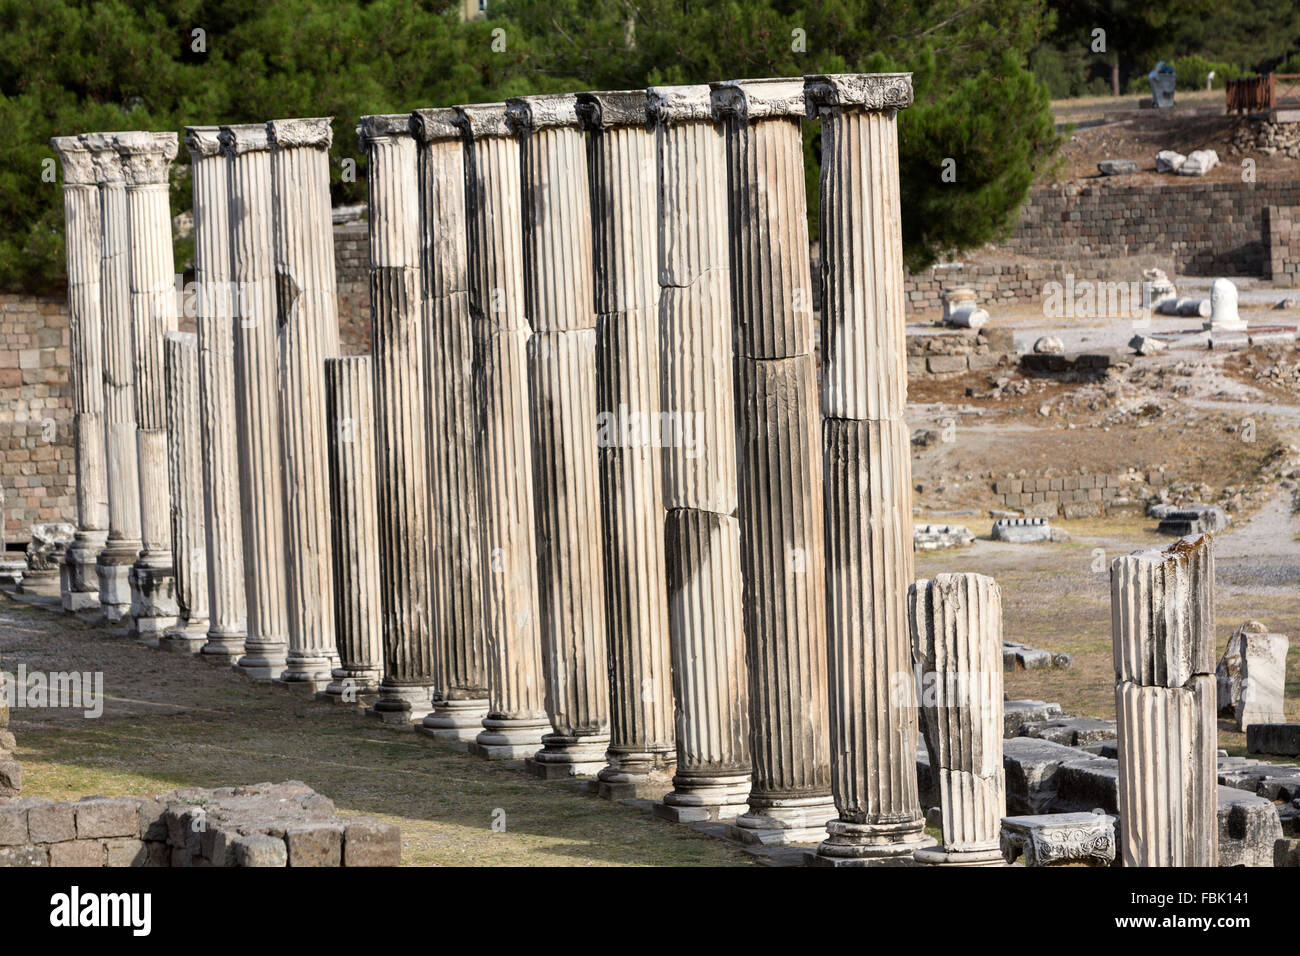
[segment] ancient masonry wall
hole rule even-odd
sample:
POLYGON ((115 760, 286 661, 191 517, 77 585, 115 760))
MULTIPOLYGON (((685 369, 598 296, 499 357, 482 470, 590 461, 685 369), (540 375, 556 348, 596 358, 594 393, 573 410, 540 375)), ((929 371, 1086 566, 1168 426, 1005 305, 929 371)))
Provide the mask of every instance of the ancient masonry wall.
MULTIPOLYGON (((1271 246, 1270 207, 1283 207, 1289 220, 1290 208, 1300 204, 1300 180, 1252 183, 1185 183, 1156 186, 1056 186, 1033 189, 1021 213, 1019 225, 1002 249, 1044 259, 1071 261, 1147 255, 1173 255, 1176 274, 1207 276, 1271 276, 1274 266, 1271 246)), ((1289 263, 1293 275, 1298 262, 1293 258, 1282 263, 1284 274, 1289 263)))
POLYGON ((1007 478, 993 482, 994 497, 1002 507, 1023 512, 1031 517, 1053 517, 1062 512, 1066 518, 1093 517, 1120 511, 1145 514, 1145 502, 1135 500, 1131 495, 1135 479, 1150 478, 1153 484, 1160 480, 1168 480, 1168 476, 1142 475, 1071 474, 1067 475, 1007 478))
POLYGON ((72 429, 73 400, 68 371, 69 358, 67 297, 37 297, 0 294, 0 483, 3 487, 5 536, 11 544, 26 546, 31 523, 76 520, 74 447, 72 429))
POLYGON ((74 802, 56 802, 43 798, 0 799, 0 866, 139 867, 232 866, 283 867, 393 867, 400 863, 401 839, 398 827, 363 817, 338 818, 332 801, 299 782, 215 789, 186 788, 155 797, 87 798, 74 802))

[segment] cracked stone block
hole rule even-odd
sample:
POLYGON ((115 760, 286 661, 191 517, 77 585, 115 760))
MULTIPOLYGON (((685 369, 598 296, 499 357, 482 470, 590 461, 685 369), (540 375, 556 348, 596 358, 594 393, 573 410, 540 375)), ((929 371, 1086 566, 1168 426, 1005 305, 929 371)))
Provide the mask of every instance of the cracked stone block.
POLYGON ((0 805, 0 846, 14 846, 29 843, 28 826, 28 806, 24 801, 7 806, 0 805))
POLYGON ((118 837, 137 837, 139 833, 139 812, 137 803, 129 799, 88 799, 74 805, 77 835, 78 839, 88 839, 118 837))
POLYGON ((1112 721, 1083 717, 1069 717, 1045 721, 1027 723, 1020 728, 1020 736, 1034 737, 1073 747, 1079 747, 1102 740, 1114 739, 1116 734, 1116 723, 1112 721))
POLYGON ((402 847, 399 827, 367 818, 356 818, 346 821, 343 848, 343 867, 394 867, 400 865, 402 847))
POLYGON ((254 834, 235 838, 232 845, 235 866, 244 867, 286 867, 288 863, 288 854, 284 841, 264 834, 254 834))

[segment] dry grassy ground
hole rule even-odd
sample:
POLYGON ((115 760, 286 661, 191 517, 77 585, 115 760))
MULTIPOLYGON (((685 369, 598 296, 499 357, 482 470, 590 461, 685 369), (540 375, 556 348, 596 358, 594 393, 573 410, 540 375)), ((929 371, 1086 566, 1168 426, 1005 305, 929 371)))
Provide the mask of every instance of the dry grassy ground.
POLYGON ((257 685, 230 671, 107 636, 68 618, 0 596, 0 667, 13 671, 20 662, 39 670, 102 669, 108 700, 104 716, 94 721, 66 711, 13 709, 11 717, 24 773, 24 795, 67 800, 94 793, 110 796, 159 793, 181 786, 211 787, 297 778, 332 798, 343 815, 369 815, 401 826, 404 865, 746 865, 755 859, 725 843, 683 827, 652 819, 639 810, 578 793, 563 783, 544 783, 511 766, 496 765, 382 726, 361 714, 308 699, 299 693, 257 685), (492 831, 493 813, 504 810, 506 832, 492 831))

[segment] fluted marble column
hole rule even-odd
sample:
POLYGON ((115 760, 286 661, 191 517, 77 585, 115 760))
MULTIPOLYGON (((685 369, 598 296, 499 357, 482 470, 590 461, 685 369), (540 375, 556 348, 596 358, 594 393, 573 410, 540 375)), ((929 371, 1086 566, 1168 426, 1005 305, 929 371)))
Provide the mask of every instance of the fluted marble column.
POLYGON ((330 541, 329 486, 325 420, 324 359, 338 354, 338 326, 328 150, 333 138, 329 118, 269 120, 267 130, 271 145, 273 224, 280 379, 281 441, 284 465, 289 643, 285 668, 277 681, 323 690, 339 660, 336 645, 330 541))
POLYGON ((672 791, 653 807, 657 816, 682 822, 733 818, 743 812, 750 787, 749 716, 743 621, 739 523, 734 516, 738 504, 732 371, 732 323, 727 228, 725 128, 713 119, 708 86, 657 87, 649 91, 649 113, 656 133, 660 301, 661 397, 663 416, 665 523, 670 635, 676 715, 677 766, 672 791))
POLYGON ((746 842, 772 844, 819 842, 836 810, 831 796, 828 730, 823 504, 814 349, 801 120, 805 110, 802 78, 712 83, 714 114, 727 127, 728 201, 735 348, 742 570, 747 594, 744 607, 750 698, 750 748, 754 771, 748 812, 739 816, 730 834, 746 842))
POLYGON ((243 560, 247 618, 244 656, 238 660, 237 669, 256 680, 272 680, 284 671, 288 642, 284 524, 285 494, 282 459, 276 300, 277 291, 272 240, 271 163, 267 126, 261 123, 221 127, 220 138, 223 154, 228 157, 231 276, 234 288, 235 398, 243 560))
POLYGON ((178 614, 171 542, 163 340, 166 333, 175 330, 177 322, 169 192, 169 171, 178 149, 176 133, 128 132, 115 134, 114 145, 120 155, 126 187, 126 203, 129 226, 130 289, 141 516, 142 552, 130 572, 134 629, 142 642, 154 645, 165 630, 176 623, 178 614))
POLYGON ((101 608, 110 633, 127 634, 133 629, 129 572, 140 551, 140 509, 135 402, 135 374, 131 333, 130 270, 128 243, 129 223, 126 210, 125 182, 112 133, 92 133, 79 137, 91 155, 98 192, 101 242, 101 297, 103 324, 103 379, 105 418, 105 450, 110 534, 96 562, 101 608))
POLYGON ((325 359, 331 476, 331 499, 335 614, 340 664, 333 672, 333 680, 318 696, 339 704, 357 704, 377 693, 383 672, 383 617, 380 590, 380 560, 373 376, 370 356, 348 356, 325 359))
POLYGON ((509 99, 507 118, 521 146, 526 318, 533 331, 528 347, 537 533, 539 603, 547 708, 552 730, 528 765, 533 774, 546 778, 596 774, 602 767, 609 742, 609 694, 604 612, 604 564, 600 541, 600 484, 596 442, 596 383, 590 200, 585 137, 578 124, 575 96, 568 93, 509 99))
POLYGON ((186 143, 192 161, 195 275, 199 290, 196 314, 197 344, 199 352, 199 396, 204 514, 206 526, 206 562, 209 602, 209 627, 202 655, 213 662, 233 664, 243 653, 247 624, 240 501, 234 348, 235 344, 234 289, 231 277, 231 240, 229 210, 229 159, 220 150, 219 126, 186 127, 186 143))
POLYGON ((480 442, 478 459, 485 619, 489 674, 489 711, 470 752, 489 759, 516 759, 532 756, 548 726, 539 627, 536 549, 526 349, 529 336, 525 310, 519 146, 507 125, 505 103, 457 107, 456 122, 465 135, 466 195, 469 244, 469 296, 475 344, 474 385, 480 442))
POLYGON ((1000 590, 992 577, 962 572, 918 581, 910 590, 908 607, 914 667, 917 675, 923 727, 933 777, 938 779, 941 802, 943 846, 918 849, 914 858, 919 862, 944 865, 1004 865, 1000 847, 1001 820, 1006 814, 1005 773, 1003 767, 1003 709, 1002 636, 1000 590))
POLYGON ((608 646, 611 742, 599 778, 599 795, 612 799, 661 796, 671 788, 670 771, 676 765, 667 606, 661 447, 657 437, 660 422, 655 137, 647 128, 647 92, 638 90, 578 94, 577 113, 590 134, 588 147, 597 323, 597 415, 605 576, 605 619, 608 646))
POLYGON ((913 575, 909 431, 904 416, 906 397, 905 338, 896 112, 912 103, 910 74, 813 76, 805 79, 809 114, 821 118, 822 392, 832 788, 840 817, 826 825, 829 835, 809 862, 827 865, 865 865, 876 862, 911 862, 914 851, 935 842, 924 834, 915 773, 917 723, 906 602, 913 575))
POLYGON ((408 114, 363 117, 357 131, 368 158, 370 286, 378 477, 381 604, 383 619, 385 672, 373 713, 387 722, 408 726, 428 715, 432 706, 434 662, 430 574, 428 442, 442 438, 427 433, 424 407, 426 384, 424 344, 420 299, 419 221, 416 148, 408 114))
POLYGON ((171 498, 171 548, 174 560, 178 622, 162 634, 159 644, 163 649, 197 654, 207 642, 208 622, 208 595, 202 459, 201 416, 199 397, 199 348, 196 334, 173 331, 166 334, 164 344, 169 483, 171 498))
POLYGON ((476 425, 473 384, 474 341, 470 305, 465 187, 465 151, 453 108, 415 110, 411 118, 418 156, 421 303, 426 365, 426 425, 428 432, 431 538, 431 565, 435 687, 432 711, 416 729, 436 739, 465 745, 476 737, 489 708, 481 526, 477 467, 480 443, 476 425))
POLYGON ((68 281, 70 372, 73 391, 77 519, 76 537, 65 553, 61 569, 61 591, 64 610, 94 619, 102 616, 97 560, 108 538, 108 502, 104 402, 104 328, 101 295, 102 244, 99 196, 92 153, 78 137, 57 137, 50 140, 62 163, 68 281))
POLYGON ((1118 805, 1124 866, 1218 866, 1218 807, 1214 589, 1215 567, 1212 536, 1187 537, 1168 547, 1143 550, 1114 559, 1111 566, 1111 593, 1118 746, 1118 805))

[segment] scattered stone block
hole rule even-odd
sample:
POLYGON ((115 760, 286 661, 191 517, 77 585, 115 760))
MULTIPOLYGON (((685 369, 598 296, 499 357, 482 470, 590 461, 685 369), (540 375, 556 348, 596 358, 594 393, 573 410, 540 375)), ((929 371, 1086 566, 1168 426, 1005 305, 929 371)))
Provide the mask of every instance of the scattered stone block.
POLYGON ((1064 342, 1058 336, 1042 336, 1035 341, 1033 347, 1033 353, 1043 355, 1063 355, 1065 350, 1064 342))
POLYGON ((1128 342, 1129 347, 1139 356, 1148 356, 1162 352, 1168 347, 1164 341, 1149 335, 1139 334, 1134 335, 1128 342))
POLYGON ((1025 700, 1007 700, 1003 702, 1004 739, 1018 737, 1020 727, 1027 722, 1046 720, 1061 715, 1061 709, 1059 704, 1027 699, 1025 700))
POLYGON ((958 525, 918 524, 913 527, 913 540, 914 550, 923 551, 947 549, 968 546, 974 543, 975 536, 968 528, 958 525))
POLYGON ((1288 723, 1275 723, 1269 724, 1260 723, 1250 725, 1246 728, 1248 753, 1259 753, 1295 756, 1300 755, 1300 724, 1288 723))
POLYGON ((1155 157, 1155 163, 1156 171, 1162 173, 1177 173, 1188 157, 1173 150, 1160 150, 1155 157))
POLYGON ((1218 787, 1218 866, 1223 867, 1268 867, 1273 865, 1274 848, 1277 840, 1283 837, 1280 821, 1276 809, 1270 800, 1227 787, 1218 787))
POLYGON ((991 535, 993 539, 1010 543, 1033 543, 1051 541, 1052 530, 1046 518, 1031 518, 1018 519, 1000 519, 993 524, 991 535))
POLYGON ((1020 736, 1033 737, 1073 747, 1079 747, 1101 740, 1114 739, 1116 734, 1116 725, 1114 721, 1083 717, 1064 717, 1051 720, 1027 723, 1020 728, 1020 736))
POLYGON ((1176 171, 1176 175, 1189 176, 1204 176, 1220 162, 1216 152, 1211 149, 1192 151, 1179 166, 1176 171))
POLYGON ((1004 740, 1004 768, 1006 773, 1007 809, 1030 814, 1044 812, 1050 808, 1056 797, 1058 774, 1062 765, 1081 759, 1090 759, 1086 753, 1067 746, 1029 737, 1012 737, 1004 740))
POLYGON ((1008 865, 1023 857, 1024 866, 1082 865, 1087 866, 1109 866, 1114 864, 1116 853, 1116 818, 1111 815, 1081 812, 1075 813, 1011 816, 1002 818, 1001 850, 1008 865))
POLYGON ((1158 533, 1181 537, 1217 532, 1227 528, 1229 521, 1227 514, 1221 507, 1209 505, 1195 505, 1169 511, 1161 518, 1157 529, 1158 533))
POLYGON ((1286 720, 1283 707, 1286 659, 1290 642, 1285 635, 1269 633, 1263 624, 1252 620, 1244 623, 1234 632, 1216 668, 1216 704, 1219 716, 1230 717, 1236 721, 1238 730, 1244 730, 1251 724, 1284 724, 1286 720))
POLYGON ((1109 176, 1133 174, 1139 171, 1139 164, 1135 161, 1128 159, 1115 159, 1111 160, 1103 160, 1096 165, 1103 176, 1109 176))
POLYGON ((1275 840, 1272 866, 1277 867, 1300 867, 1300 839, 1284 839, 1275 840))

